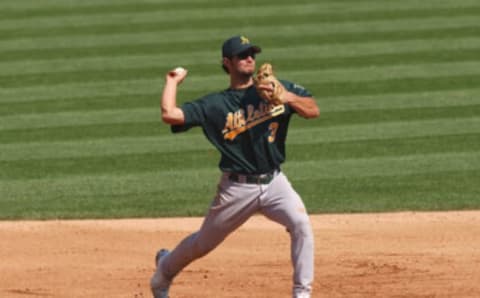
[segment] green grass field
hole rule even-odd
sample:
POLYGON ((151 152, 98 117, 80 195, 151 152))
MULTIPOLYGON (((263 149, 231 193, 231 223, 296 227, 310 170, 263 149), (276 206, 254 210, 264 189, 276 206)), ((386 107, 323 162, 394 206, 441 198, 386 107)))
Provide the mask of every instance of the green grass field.
POLYGON ((160 120, 159 99, 166 71, 180 65, 189 69, 189 76, 180 89, 178 101, 183 102, 226 87, 229 79, 220 69, 220 49, 222 41, 233 35, 244 34, 264 49, 257 62, 273 62, 279 77, 300 83, 314 93, 323 114, 316 120, 293 119, 290 128, 284 170, 312 213, 341 212, 370 212, 412 210, 480 209, 480 4, 478 0, 334 1, 239 1, 181 0, 141 1, 5 0, 0 2, 0 219, 94 218, 180 216, 196 216, 204 214, 215 191, 218 177, 218 154, 197 129, 175 136, 160 120))

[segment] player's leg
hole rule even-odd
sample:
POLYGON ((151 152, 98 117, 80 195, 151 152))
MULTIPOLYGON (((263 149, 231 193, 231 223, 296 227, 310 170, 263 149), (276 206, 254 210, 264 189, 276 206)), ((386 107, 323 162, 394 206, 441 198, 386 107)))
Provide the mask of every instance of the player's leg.
POLYGON ((222 177, 218 187, 217 193, 211 205, 208 213, 199 231, 190 235, 180 242, 174 250, 167 256, 163 262, 164 272, 168 277, 172 278, 193 261, 207 254, 223 241, 228 235, 239 227, 252 215, 258 211, 260 190, 258 186, 249 184, 243 184, 230 181, 225 173, 222 177))
POLYGON ((293 297, 309 297, 314 275, 314 239, 310 221, 303 202, 300 197, 293 188, 284 174, 280 173, 268 186, 261 198, 261 213, 270 219, 281 224, 286 227, 291 237, 291 257, 294 270, 294 276, 293 297))

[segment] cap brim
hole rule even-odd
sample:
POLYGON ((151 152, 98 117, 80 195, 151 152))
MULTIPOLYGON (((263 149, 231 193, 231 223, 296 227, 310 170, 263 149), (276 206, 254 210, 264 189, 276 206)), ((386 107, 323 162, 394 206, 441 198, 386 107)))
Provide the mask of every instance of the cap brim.
POLYGON ((262 51, 260 47, 256 46, 252 46, 252 48, 256 54, 261 53, 261 51, 262 51))

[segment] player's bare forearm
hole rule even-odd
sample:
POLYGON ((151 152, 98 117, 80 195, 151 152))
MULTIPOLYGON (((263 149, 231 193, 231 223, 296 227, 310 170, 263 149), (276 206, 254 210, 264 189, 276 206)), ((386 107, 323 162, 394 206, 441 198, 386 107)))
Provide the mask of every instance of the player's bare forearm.
POLYGON ((320 114, 320 110, 314 98, 312 97, 301 97, 291 92, 287 92, 285 95, 285 103, 291 106, 301 117, 306 118, 317 118, 320 114))
POLYGON ((163 122, 172 125, 180 125, 184 123, 184 114, 182 110, 177 106, 176 98, 177 92, 177 86, 182 82, 186 75, 186 72, 181 74, 170 71, 167 75, 161 101, 161 113, 163 122))
POLYGON ((163 122, 173 125, 178 125, 184 123, 184 115, 182 109, 178 108, 176 103, 177 85, 176 83, 171 81, 167 81, 163 91, 161 103, 161 113, 163 122))

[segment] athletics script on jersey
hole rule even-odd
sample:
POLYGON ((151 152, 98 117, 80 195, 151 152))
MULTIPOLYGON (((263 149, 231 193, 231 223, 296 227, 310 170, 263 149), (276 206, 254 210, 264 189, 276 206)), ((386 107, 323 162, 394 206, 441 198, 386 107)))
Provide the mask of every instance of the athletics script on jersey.
MULTIPOLYGON (((285 112, 285 105, 276 105, 276 106, 272 104, 260 103, 257 110, 253 105, 248 105, 246 115, 244 109, 240 109, 237 111, 228 113, 226 117, 226 121, 225 126, 222 132, 225 140, 234 140, 236 136, 245 131, 257 125, 281 114, 285 112)), ((275 128, 272 126, 271 130, 275 128)))

